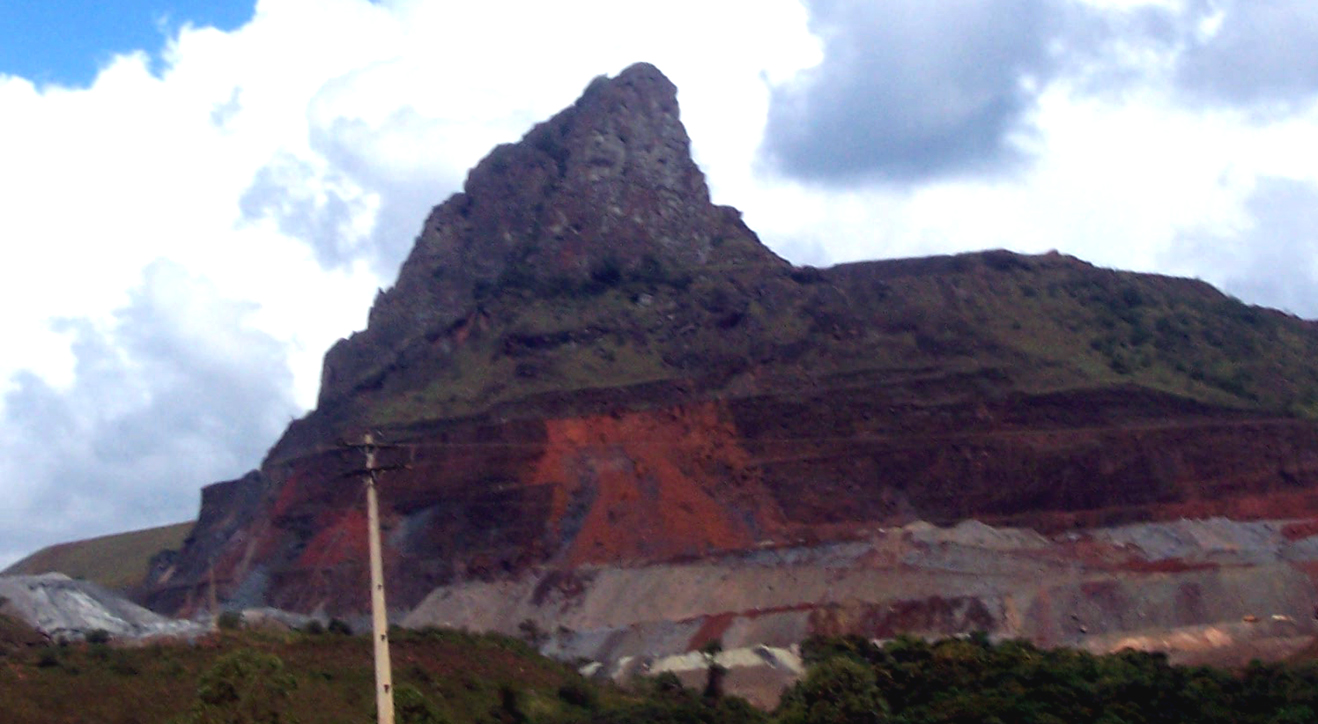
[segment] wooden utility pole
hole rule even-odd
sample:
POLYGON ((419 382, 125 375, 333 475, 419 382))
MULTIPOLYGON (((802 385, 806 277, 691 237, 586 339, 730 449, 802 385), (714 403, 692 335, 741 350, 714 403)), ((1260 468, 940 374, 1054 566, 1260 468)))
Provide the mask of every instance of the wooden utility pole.
POLYGON ((363 473, 363 481, 366 489, 371 588, 372 632, 374 647, 374 657, 378 724, 395 724, 388 635, 388 626, 384 587, 376 481, 379 470, 376 466, 376 453, 379 447, 371 434, 367 432, 360 445, 352 446, 364 450, 366 457, 366 464, 363 473))

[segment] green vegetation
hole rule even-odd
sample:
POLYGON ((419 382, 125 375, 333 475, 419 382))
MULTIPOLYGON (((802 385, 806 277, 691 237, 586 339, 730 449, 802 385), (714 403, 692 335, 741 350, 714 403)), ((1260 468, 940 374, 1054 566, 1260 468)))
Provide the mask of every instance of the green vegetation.
POLYGON ((1143 387, 1215 406, 1318 418, 1318 326, 1244 304, 1198 281, 1101 269, 1061 255, 1028 256, 989 252, 951 257, 871 263, 823 270, 756 267, 669 269, 655 260, 628 268, 606 257, 576 281, 541 278, 528 260, 513 260, 498 281, 478 288, 475 321, 434 347, 433 372, 372 401, 371 421, 384 424, 476 414, 499 404, 585 389, 620 388, 664 380, 694 380, 716 395, 747 370, 798 378, 805 369, 815 380, 920 380, 921 395, 937 398, 939 383, 959 395, 955 380, 977 380, 982 395, 1143 387))
POLYGON ((781 724, 846 724, 884 721, 888 715, 888 706, 881 692, 874 669, 865 662, 839 656, 822 661, 810 668, 805 679, 784 695, 775 718, 781 724))
POLYGON ((1313 416, 1318 392, 1318 334, 1313 326, 1273 311, 1250 307, 1197 281, 1101 269, 1061 256, 1028 257, 991 252, 937 260, 943 267, 887 278, 876 292, 886 307, 879 317, 893 342, 902 346, 901 331, 910 335, 906 348, 909 360, 948 363, 959 359, 984 368, 996 366, 1023 392, 1041 392, 1120 385, 1137 385, 1219 405, 1313 416))
MULTIPOLYGON (((1132 724, 1149 722, 1267 724, 1314 721, 1318 705, 1318 663, 1253 664, 1239 671, 1171 666, 1163 655, 1132 652, 1098 656, 1067 649, 1045 650, 1019 640, 992 644, 984 634, 932 642, 902 637, 880 645, 855 637, 809 639, 802 647, 808 675, 785 693, 775 712, 761 712, 716 687, 686 688, 671 672, 638 681, 629 690, 583 678, 563 664, 547 660, 518 638, 443 630, 393 631, 396 712, 400 724, 714 724, 1003 723, 1132 724)), ((141 724, 211 722, 369 722, 375 714, 369 637, 299 632, 226 631, 195 643, 120 647, 110 643, 46 645, 10 622, 0 640, 0 709, 13 724, 75 721, 141 724)), ((711 663, 718 646, 703 649, 711 663)))
MULTIPOLYGON (((506 296, 486 302, 491 328, 475 331, 449 354, 428 383, 380 403, 373 412, 373 423, 382 424, 424 419, 443 409, 445 416, 477 413, 495 404, 539 394, 609 386, 625 386, 675 377, 662 360, 661 350, 627 332, 640 324, 646 309, 635 300, 641 293, 634 281, 586 293, 506 296)), ((602 271, 603 279, 613 278, 602 271)))
POLYGON ((222 611, 216 619, 216 624, 219 629, 230 631, 240 629, 244 626, 244 619, 243 614, 239 611, 222 611))
POLYGON ((4 571, 5 575, 31 575, 55 571, 76 578, 89 580, 111 590, 127 590, 141 583, 147 574, 151 559, 162 551, 179 549, 193 527, 192 522, 178 524, 89 539, 47 547, 14 564, 4 571))
POLYGON ((180 724, 275 724, 290 720, 286 712, 289 708, 291 695, 297 688, 297 679, 285 670, 283 661, 275 654, 243 648, 225 654, 201 677, 197 689, 197 696, 191 712, 180 720, 180 724))
MULTIPOLYGON (((299 722, 305 724, 375 721, 374 684, 370 637, 295 631, 283 633, 249 630, 222 631, 195 644, 177 643, 131 647, 102 643, 44 644, 31 631, 9 621, 14 631, 0 627, 0 711, 6 724, 61 722, 156 724, 299 722)), ((723 721, 762 724, 766 716, 733 697, 707 699, 673 681, 661 687, 645 681, 634 692, 583 678, 566 665, 541 657, 527 643, 511 637, 444 630, 392 630, 396 720, 401 724, 575 724, 652 721, 710 724, 723 721)))
POLYGON ((902 637, 880 646, 859 638, 810 639, 803 648, 809 667, 807 677, 786 693, 774 717, 777 724, 838 724, 844 722, 890 722, 910 724, 973 722, 1134 724, 1151 722, 1261 724, 1314 721, 1318 706, 1318 664, 1254 664, 1235 674, 1211 668, 1171 666, 1164 655, 1125 651, 1103 657, 1068 649, 1044 650, 1020 640, 991 644, 985 635, 965 639, 949 639, 933 643, 902 637))
MULTIPOLYGON (((856 265, 839 279, 833 270, 822 271, 847 293, 845 304, 860 310, 868 322, 849 338, 834 341, 819 333, 830 327, 846 328, 846 306, 821 295, 801 309, 814 320, 812 369, 843 372, 920 370, 979 375, 989 396, 1013 391, 1032 394, 1089 389, 1138 386, 1217 406, 1318 418, 1318 326, 1274 311, 1248 306, 1199 281, 1101 269, 1061 255, 1023 256, 1000 251, 961 256, 856 265)), ((813 278, 807 288, 817 290, 823 285, 813 278)))

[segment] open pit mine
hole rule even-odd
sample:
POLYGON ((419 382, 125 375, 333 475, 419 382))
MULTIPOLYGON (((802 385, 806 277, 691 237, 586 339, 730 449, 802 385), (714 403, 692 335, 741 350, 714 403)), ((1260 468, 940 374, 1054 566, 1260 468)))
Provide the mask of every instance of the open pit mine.
POLYGON ((656 68, 643 64, 592 82, 574 105, 489 154, 425 221, 394 286, 378 296, 364 329, 328 351, 317 409, 292 424, 253 473, 205 488, 199 518, 183 549, 157 557, 140 599, 156 611, 184 616, 205 610, 212 597, 227 608, 269 607, 352 620, 369 606, 360 454, 339 444, 370 430, 390 445, 381 451, 380 495, 390 616, 402 624, 535 633, 543 651, 599 661, 610 671, 699 668, 691 652, 717 638, 728 651, 733 689, 768 689, 799 671, 791 647, 813 633, 948 635, 974 631, 1100 651, 1130 646, 1171 651, 1182 660, 1224 661, 1284 655, 1313 639, 1318 588, 1318 324, 1232 300, 1203 282, 1102 269, 1061 254, 1026 256, 1007 251, 797 268, 765 247, 733 208, 713 205, 679 117, 676 89, 656 68))

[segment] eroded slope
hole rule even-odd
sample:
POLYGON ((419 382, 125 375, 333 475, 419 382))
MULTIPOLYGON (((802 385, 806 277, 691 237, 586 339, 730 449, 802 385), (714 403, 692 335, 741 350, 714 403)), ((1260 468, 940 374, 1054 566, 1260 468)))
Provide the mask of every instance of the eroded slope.
POLYGON ((975 518, 1041 530, 1206 515, 1258 518, 1318 515, 1317 334, 1312 323, 1244 305, 1199 282, 1100 269, 1063 255, 1022 256, 1006 252, 854 264, 824 270, 792 268, 761 245, 732 208, 713 206, 677 115, 675 89, 656 69, 642 65, 592 84, 577 104, 479 163, 461 192, 432 211, 396 285, 377 299, 368 327, 328 353, 319 408, 291 426, 257 472, 206 490, 199 522, 180 555, 154 570, 149 601, 160 610, 189 611, 207 598, 212 582, 224 602, 351 615, 367 605, 359 454, 336 444, 371 427, 394 446, 382 451, 386 564, 391 606, 409 610, 439 586, 506 580, 600 565, 635 566, 729 555, 748 550, 845 540, 876 526, 975 518))

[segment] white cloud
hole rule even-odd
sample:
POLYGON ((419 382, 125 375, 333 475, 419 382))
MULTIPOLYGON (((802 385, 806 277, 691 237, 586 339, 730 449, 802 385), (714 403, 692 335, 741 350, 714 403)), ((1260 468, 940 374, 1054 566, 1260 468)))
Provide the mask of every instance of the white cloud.
POLYGON ((1250 301, 1311 319, 1318 318, 1318 237, 1318 183, 1278 177, 1260 178, 1250 191, 1245 205, 1246 217, 1238 226, 1224 230, 1207 227, 1186 229, 1164 253, 1163 266, 1183 274, 1217 278, 1225 291, 1250 301))
MULTIPOLYGON (((1301 87, 1287 100, 1285 113, 1260 114, 1250 98, 1240 104, 1187 102, 1182 71, 1190 45, 1186 37, 1204 15, 1199 3, 1095 3, 1088 12, 1048 26, 1058 36, 1050 42, 1053 62, 1053 76, 1036 87, 1033 106, 1022 111, 1017 136, 1003 139, 1021 149, 1028 161, 1004 169, 907 182, 851 183, 840 189, 771 175, 761 176, 742 202, 748 222, 772 244, 779 237, 808 250, 817 242, 829 261, 842 261, 999 247, 1037 252, 1055 248, 1107 266, 1137 270, 1185 271, 1167 264, 1188 233, 1209 233, 1229 238, 1247 231, 1252 213, 1246 206, 1258 179, 1275 176, 1318 182, 1318 147, 1309 140, 1318 128, 1318 107, 1301 87)), ((1211 282, 1225 283, 1231 268, 1205 265, 1193 271, 1211 282)), ((1234 2, 1232 18, 1239 21, 1250 5, 1234 2)), ((1293 34, 1303 38, 1316 29, 1303 23, 1293 34)), ((884 83, 881 76, 867 76, 872 83, 884 83)))
POLYGON ((65 389, 55 389, 33 373, 19 372, 5 398, 3 421, 8 434, 0 443, 0 473, 7 482, 6 503, 0 515, 0 556, 19 553, 35 539, 79 537, 185 519, 194 512, 197 488, 204 483, 236 476, 249 469, 296 411, 285 353, 280 342, 250 326, 253 304, 224 299, 213 285, 174 262, 159 260, 146 266, 139 284, 128 290, 128 303, 109 314, 106 324, 84 318, 55 319, 53 326, 68 336, 75 361, 73 379, 65 389))

